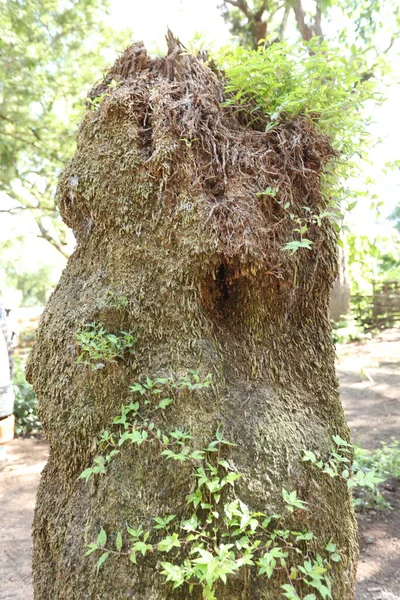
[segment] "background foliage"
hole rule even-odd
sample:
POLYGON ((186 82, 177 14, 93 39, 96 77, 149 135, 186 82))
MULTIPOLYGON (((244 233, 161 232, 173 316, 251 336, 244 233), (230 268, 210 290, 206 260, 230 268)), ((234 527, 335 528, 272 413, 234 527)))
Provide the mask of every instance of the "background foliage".
POLYGON ((82 110, 83 99, 89 87, 100 77, 105 66, 128 41, 126 34, 116 36, 104 25, 108 4, 107 0, 23 0, 8 0, 1 3, 0 25, 0 158, 2 165, 0 184, 2 211, 29 211, 35 220, 38 235, 49 242, 62 254, 66 256, 66 232, 54 204, 54 194, 57 176, 61 168, 73 153, 75 128, 82 110), (5 193, 11 201, 6 202, 5 193))
POLYGON ((38 433, 43 429, 39 418, 37 414, 37 402, 36 397, 31 385, 26 382, 24 363, 20 358, 14 358, 13 380, 15 399, 14 412, 16 423, 16 435, 38 433))

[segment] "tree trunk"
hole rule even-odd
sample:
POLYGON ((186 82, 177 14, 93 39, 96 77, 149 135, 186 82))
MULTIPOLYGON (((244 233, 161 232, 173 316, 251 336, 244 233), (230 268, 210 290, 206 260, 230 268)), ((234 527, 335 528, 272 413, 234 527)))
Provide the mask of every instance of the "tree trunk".
MULTIPOLYGON (((328 312, 331 285, 336 273, 336 241, 331 225, 310 225, 308 234, 314 246, 292 253, 281 250, 293 237, 293 223, 283 205, 290 201, 292 213, 302 216, 305 202, 315 212, 324 210, 324 201, 319 192, 319 172, 332 152, 328 141, 305 119, 299 117, 267 133, 246 127, 246 115, 221 106, 223 87, 221 75, 198 59, 182 54, 179 44, 170 35, 168 57, 149 60, 142 45, 129 47, 90 96, 96 107, 88 110, 79 133, 77 153, 60 178, 58 201, 64 221, 74 230, 78 244, 44 313, 29 364, 29 377, 40 400, 40 414, 50 445, 50 457, 40 483, 33 527, 34 547, 33 567, 35 600, 154 600, 203 598, 199 587, 172 589, 159 573, 157 551, 137 560, 137 566, 125 558, 110 556, 96 575, 96 554, 84 558, 86 548, 103 526, 112 541, 113 533, 142 523, 149 530, 153 518, 168 513, 187 516, 186 495, 193 489, 192 463, 163 460, 154 445, 122 447, 104 475, 93 476, 87 484, 77 477, 100 452, 95 440, 132 397, 129 386, 148 377, 179 376, 194 368, 203 378, 211 372, 213 385, 193 393, 179 394, 156 425, 168 432, 176 428, 191 432, 193 447, 202 448, 215 438, 217 428, 235 445, 224 450, 232 470, 243 475, 226 496, 236 495, 253 510, 271 514, 284 511, 282 487, 308 503, 308 510, 288 513, 285 527, 314 532, 313 557, 333 539, 341 558, 330 570, 333 600, 352 600, 357 553, 356 528, 349 491, 342 477, 331 478, 301 460, 305 449, 329 457, 333 433, 348 440, 348 431, 339 396, 328 312), (97 369, 76 361, 81 351, 76 336, 88 322, 101 324, 107 332, 135 331, 135 352, 97 369), (256 195, 269 186, 277 190, 277 195, 256 195)), ((257 576, 257 567, 247 567, 217 586, 217 599, 283 599, 281 585, 289 582, 283 567, 270 580, 257 576)), ((314 590, 299 583, 301 598, 314 590)))

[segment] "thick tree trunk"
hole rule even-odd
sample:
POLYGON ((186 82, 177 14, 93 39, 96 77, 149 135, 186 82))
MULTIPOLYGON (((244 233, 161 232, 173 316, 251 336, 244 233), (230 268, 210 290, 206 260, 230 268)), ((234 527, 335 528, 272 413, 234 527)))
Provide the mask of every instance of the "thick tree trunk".
MULTIPOLYGON (((309 227, 313 249, 283 253, 282 246, 293 238, 293 222, 282 205, 290 200, 292 213, 301 214, 305 202, 316 212, 325 207, 318 188, 319 172, 330 151, 329 144, 306 120, 298 119, 268 133, 245 128, 245 117, 220 106, 224 91, 219 75, 196 59, 180 54, 179 45, 170 38, 169 54, 165 59, 148 60, 142 46, 129 47, 91 98, 107 93, 97 109, 88 111, 79 133, 77 153, 60 178, 58 200, 64 221, 73 228, 79 242, 47 306, 29 363, 29 375, 40 401, 40 413, 50 445, 50 457, 40 483, 33 529, 34 543, 33 573, 36 600, 154 600, 202 598, 198 588, 170 590, 158 572, 156 554, 138 561, 137 566, 122 558, 110 557, 97 575, 95 556, 84 557, 87 544, 94 541, 101 526, 109 533, 143 522, 148 529, 152 518, 167 513, 186 515, 185 495, 192 489, 191 465, 162 460, 152 446, 123 448, 104 474, 85 483, 77 478, 97 453, 96 439, 131 398, 128 388, 135 381, 194 370, 214 375, 212 388, 178 397, 159 426, 166 431, 176 428, 191 430, 195 447, 204 447, 220 427, 225 438, 237 444, 226 453, 232 468, 243 475, 236 485, 236 493, 251 509, 270 514, 283 511, 282 488, 297 491, 298 497, 309 503, 307 511, 294 512, 292 528, 314 532, 314 552, 323 554, 329 539, 335 542, 342 559, 331 566, 333 600, 352 600, 357 549, 355 521, 348 489, 342 478, 331 478, 301 461, 304 449, 329 455, 333 433, 347 439, 348 431, 339 397, 328 314, 329 296, 336 269, 335 237, 329 224, 309 227), (135 330, 136 353, 98 370, 77 363, 76 334, 83 324, 99 322, 110 332, 135 330), (269 186, 277 188, 277 197, 255 195, 269 186), (108 297, 126 297, 123 307, 103 301, 108 297), (114 90, 106 85, 113 79, 119 84, 114 90)), ((254 566, 219 587, 217 597, 230 600, 283 599, 281 585, 287 581, 284 569, 269 581, 258 576, 254 566)))

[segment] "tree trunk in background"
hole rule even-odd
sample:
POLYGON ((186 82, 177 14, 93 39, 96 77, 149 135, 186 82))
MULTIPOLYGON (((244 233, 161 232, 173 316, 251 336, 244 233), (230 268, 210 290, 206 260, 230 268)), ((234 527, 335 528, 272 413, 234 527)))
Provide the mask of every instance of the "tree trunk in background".
POLYGON ((330 311, 331 318, 334 322, 338 322, 345 315, 349 312, 350 304, 350 287, 346 249, 339 247, 338 250, 338 275, 334 283, 331 296, 330 311))
MULTIPOLYGON (((60 178, 58 201, 64 221, 74 230, 78 244, 46 308, 29 364, 29 377, 40 400, 40 414, 50 445, 50 457, 41 479, 33 527, 34 543, 33 573, 36 600, 155 600, 201 598, 200 592, 166 587, 157 571, 155 556, 139 560, 137 566, 124 559, 110 557, 96 576, 95 557, 83 557, 87 544, 95 539, 101 526, 108 531, 124 530, 127 523, 150 522, 153 517, 167 513, 186 514, 185 497, 191 485, 189 466, 164 459, 148 448, 124 447, 104 476, 91 479, 87 485, 77 478, 97 453, 95 440, 131 398, 127 387, 137 380, 195 369, 201 374, 213 373, 213 387, 196 394, 183 396, 166 414, 163 430, 190 429, 197 447, 205 446, 220 426, 225 438, 239 445, 229 450, 229 459, 235 470, 244 475, 237 485, 238 495, 252 509, 271 514, 282 510, 282 488, 296 491, 310 506, 293 520, 297 529, 314 531, 317 552, 333 538, 343 559, 331 571, 334 600, 352 600, 357 553, 356 526, 349 492, 342 478, 329 478, 301 461, 305 448, 328 456, 333 433, 348 439, 348 430, 339 397, 328 312, 331 286, 336 273, 336 239, 329 223, 309 228, 313 249, 284 253, 281 248, 293 238, 293 223, 277 200, 291 201, 291 211, 300 216, 305 199, 314 213, 325 209, 319 190, 319 173, 330 152, 329 140, 317 133, 310 122, 300 117, 267 133, 246 127, 246 116, 221 107, 224 89, 219 74, 195 58, 181 54, 179 44, 170 37, 168 57, 149 60, 141 44, 129 47, 90 97, 106 94, 96 110, 89 109, 79 132, 77 153, 60 178), (108 331, 135 330, 136 354, 98 371, 76 363, 76 333, 84 323, 100 322, 108 331), (110 293, 127 297, 128 305, 117 309, 101 301, 110 293), (270 185, 279 190, 277 198, 255 195, 270 185), (121 85, 106 87, 113 80, 121 85)), ((221 586, 218 597, 231 600, 282 599, 279 577, 268 580, 257 577, 255 568, 221 586)))

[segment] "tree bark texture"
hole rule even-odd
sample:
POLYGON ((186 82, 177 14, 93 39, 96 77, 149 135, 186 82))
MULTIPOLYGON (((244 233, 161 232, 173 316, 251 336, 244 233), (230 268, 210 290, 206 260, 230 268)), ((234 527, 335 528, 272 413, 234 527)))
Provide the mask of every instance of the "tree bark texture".
MULTIPOLYGON (((113 461, 105 475, 85 483, 77 478, 97 453, 96 439, 130 399, 128 387, 145 376, 155 377, 192 370, 213 374, 213 387, 196 396, 186 395, 166 413, 163 429, 189 428, 198 447, 214 438, 217 427, 237 446, 229 450, 229 460, 243 477, 237 484, 238 493, 251 509, 270 514, 282 510, 282 488, 295 491, 310 507, 297 517, 296 528, 312 530, 321 549, 333 538, 343 559, 332 568, 333 600, 352 600, 357 552, 356 528, 350 496, 344 481, 310 469, 301 459, 305 449, 329 455, 333 433, 348 439, 348 430, 340 401, 328 313, 331 286, 336 274, 336 239, 330 224, 309 225, 313 248, 291 253, 281 249, 293 236, 293 221, 287 212, 303 215, 305 205, 315 212, 326 208, 319 189, 319 174, 332 153, 329 143, 306 118, 297 117, 266 133, 264 124, 220 104, 224 100, 223 77, 214 67, 186 54, 170 35, 168 56, 150 60, 142 45, 133 45, 119 58, 103 82, 93 89, 89 98, 102 98, 94 111, 89 108, 78 133, 77 152, 60 177, 57 198, 63 219, 76 235, 77 245, 45 310, 27 372, 40 401, 40 414, 50 446, 50 458, 41 478, 33 527, 34 546, 33 567, 35 600, 155 600, 200 598, 198 591, 173 590, 162 582, 154 555, 133 565, 127 560, 110 558, 96 575, 94 556, 84 557, 86 545, 94 540, 101 526, 112 532, 166 513, 183 514, 191 482, 187 465, 159 459, 159 452, 131 446, 113 461), (97 371, 76 363, 76 334, 83 324, 98 321, 110 332, 134 330, 137 338, 135 354, 97 371), (127 297, 128 305, 119 310, 101 302, 110 293, 127 297), (256 194, 270 186, 277 190, 277 196, 256 194)), ((231 600, 282 599, 281 579, 264 580, 248 569, 245 576, 232 577, 218 592, 218 598, 231 600)))

